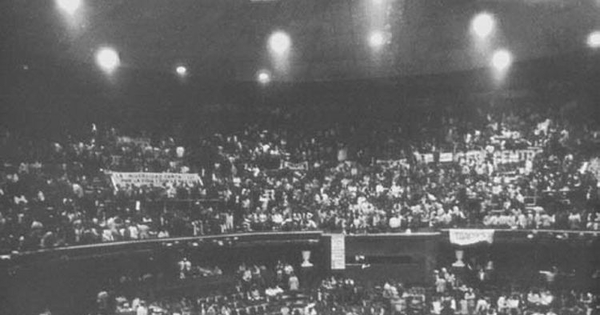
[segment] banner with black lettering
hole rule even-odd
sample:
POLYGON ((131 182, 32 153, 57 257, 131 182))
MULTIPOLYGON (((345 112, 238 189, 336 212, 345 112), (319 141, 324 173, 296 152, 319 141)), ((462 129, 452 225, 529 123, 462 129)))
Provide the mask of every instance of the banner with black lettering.
MULTIPOLYGON (((542 152, 541 148, 531 147, 533 148, 514 150, 502 150, 491 153, 490 157, 495 165, 521 164, 527 161, 532 161, 538 153, 542 152)), ((473 150, 471 151, 454 153, 453 161, 458 161, 462 159, 481 161, 485 159, 489 154, 483 150, 473 150)), ((440 156, 440 161, 442 161, 442 157, 445 153, 440 156)))
POLYGON ((111 172, 110 175, 114 187, 134 186, 139 187, 143 186, 156 187, 164 187, 165 184, 184 185, 194 185, 201 184, 201 179, 198 174, 170 173, 158 173, 136 172, 111 172))
POLYGON ((428 164, 434 162, 434 155, 431 153, 419 154, 421 153, 414 153, 415 158, 417 162, 428 164))
POLYGON ((439 162, 444 163, 452 162, 453 160, 453 153, 449 152, 443 152, 445 153, 440 153, 439 160, 439 162))
MULTIPOLYGON (((439 155, 439 163, 445 163, 458 162, 462 160, 470 161, 472 160, 479 161, 483 161, 489 156, 495 165, 506 165, 523 164, 527 161, 532 161, 536 155, 542 151, 541 148, 532 147, 527 149, 511 150, 502 150, 489 153, 484 150, 472 150, 465 152, 459 152, 455 153, 449 152, 441 152, 439 155)), ((427 164, 435 162, 434 154, 430 153, 414 153, 415 160, 418 162, 427 164)), ((377 164, 389 164, 389 160, 377 160, 377 164)))
POLYGON ((287 161, 281 161, 281 165, 280 167, 281 169, 285 169, 299 171, 307 171, 309 167, 308 164, 308 162, 305 162, 295 163, 287 161))
POLYGON ((409 165, 407 159, 401 159, 395 160, 391 159, 389 160, 377 160, 375 161, 377 165, 381 165, 389 167, 409 167, 409 165))
POLYGON ((121 137, 117 137, 117 144, 132 144, 138 146, 149 146, 151 142, 149 138, 135 137, 119 136, 121 137))
POLYGON ((449 229, 449 238, 451 243, 461 246, 470 245, 482 242, 493 243, 494 233, 494 229, 449 229))
POLYGON ((454 160, 456 161, 465 160, 469 161, 473 160, 478 161, 482 161, 485 159, 486 155, 486 151, 480 150, 470 150, 472 151, 463 152, 459 152, 455 154, 454 155, 454 160))

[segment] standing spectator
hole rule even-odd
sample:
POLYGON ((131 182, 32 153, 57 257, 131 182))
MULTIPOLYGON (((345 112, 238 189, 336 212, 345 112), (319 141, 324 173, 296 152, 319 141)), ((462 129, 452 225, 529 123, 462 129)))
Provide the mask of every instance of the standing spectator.
POLYGON ((439 273, 436 269, 435 274, 435 278, 436 276, 435 282, 436 292, 439 294, 444 294, 446 291, 447 284, 446 280, 444 276, 439 274, 439 273))
POLYGON ((490 303, 488 299, 483 296, 480 296, 477 302, 475 310, 475 314, 480 315, 486 315, 488 311, 490 308, 490 303))
POLYGON ((289 290, 293 292, 299 291, 299 280, 297 276, 296 276, 294 272, 292 272, 289 277, 288 282, 289 290))
POLYGON ((180 279, 184 279, 188 277, 190 274, 192 267, 192 265, 190 261, 185 257, 179 262, 178 261, 179 273, 179 277, 180 279))
POLYGON ((140 301, 140 303, 137 308, 136 313, 136 315, 148 315, 148 307, 147 309, 145 301, 140 301))

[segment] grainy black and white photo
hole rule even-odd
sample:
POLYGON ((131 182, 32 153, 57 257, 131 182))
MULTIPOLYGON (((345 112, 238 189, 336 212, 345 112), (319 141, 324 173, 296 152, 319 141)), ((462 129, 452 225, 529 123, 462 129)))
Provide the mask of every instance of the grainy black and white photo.
POLYGON ((600 0, 0 0, 0 315, 600 315, 600 0))

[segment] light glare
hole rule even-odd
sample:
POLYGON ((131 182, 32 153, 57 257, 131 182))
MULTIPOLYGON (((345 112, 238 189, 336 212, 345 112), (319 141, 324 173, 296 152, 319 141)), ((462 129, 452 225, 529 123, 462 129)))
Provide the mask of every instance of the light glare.
POLYGON ((69 14, 74 14, 80 6, 81 4, 81 0, 56 0, 56 2, 59 8, 69 14))
POLYGON ((492 61, 492 65, 495 69, 499 71, 503 71, 507 69, 512 63, 512 54, 508 51, 504 49, 500 49, 502 50, 498 50, 493 54, 492 61))
POLYGON ((494 17, 490 14, 485 12, 477 15, 473 18, 471 25, 472 32, 480 38, 484 39, 488 37, 493 31, 495 27, 495 21, 494 17))
POLYGON ((600 31, 594 31, 588 35, 587 43, 590 48, 600 48, 600 31))
POLYGON ((291 41, 290 36, 285 33, 280 31, 274 33, 270 36, 269 43, 270 49, 274 52, 278 54, 283 54, 287 52, 291 46, 291 41))
POLYGON ((265 84, 269 83, 271 79, 270 74, 266 71, 263 70, 258 73, 257 78, 260 84, 265 84))
POLYGON ((102 48, 97 52, 96 56, 96 60, 98 64, 104 71, 108 72, 112 72, 119 66, 120 62, 119 56, 115 50, 111 48, 102 48))
POLYGON ((369 45, 374 48, 378 48, 382 46, 384 44, 385 40, 383 34, 380 32, 372 32, 369 38, 369 45))
POLYGON ((183 66, 178 66, 176 69, 177 74, 181 76, 185 76, 187 73, 187 68, 183 66))

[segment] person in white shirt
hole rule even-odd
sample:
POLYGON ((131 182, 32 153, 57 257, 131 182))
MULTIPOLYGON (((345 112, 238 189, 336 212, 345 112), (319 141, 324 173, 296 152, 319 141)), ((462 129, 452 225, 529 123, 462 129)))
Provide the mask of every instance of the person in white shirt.
POLYGON ((132 300, 131 304, 131 308, 134 310, 136 310, 140 304, 141 300, 137 297, 136 297, 132 300))
MULTIPOLYGON (((139 237, 139 232, 137 226, 138 225, 130 225, 128 228, 129 235, 130 239, 135 240, 137 240, 139 237)), ((127 221, 128 224, 131 222, 127 221)))
POLYGON ((477 302, 475 310, 476 314, 482 315, 486 314, 489 308, 490 308, 490 304, 488 300, 481 296, 477 302))
POLYGON ((179 268, 179 277, 180 279, 184 279, 188 276, 191 271, 192 266, 191 262, 187 260, 188 259, 184 257, 178 264, 179 268))
POLYGON ((458 304, 459 304, 458 314, 461 315, 469 315, 469 312, 468 303, 466 299, 462 298, 463 299, 460 299, 458 304))
POLYGON ((540 304, 540 297, 538 293, 533 291, 530 291, 527 296, 527 301, 530 307, 534 307, 535 308, 539 306, 540 304))
POLYGON ((441 276, 437 276, 436 281, 435 279, 436 292, 440 294, 441 294, 445 293, 446 289, 446 280, 441 276))
POLYGON ((140 301, 140 303, 136 310, 136 315, 148 315, 148 308, 146 306, 144 301, 140 301))
POLYGON ((474 293, 472 288, 469 288, 464 297, 467 302, 468 312, 469 314, 473 314, 474 310, 475 312, 476 304, 476 298, 475 293, 474 293))
POLYGON ((579 229, 581 226, 581 214, 577 212, 571 212, 568 217, 569 227, 571 229, 579 229))
POLYGON ((559 273, 558 268, 555 266, 554 266, 548 271, 539 271, 539 273, 543 275, 545 279, 546 283, 547 286, 551 288, 553 287, 556 281, 556 279, 559 273))
POLYGON ((434 315, 441 314, 442 308, 442 304, 440 299, 439 298, 435 298, 432 303, 432 307, 431 314, 436 314, 434 315))
POLYGON ((168 238, 169 236, 169 232, 166 230, 160 230, 158 234, 158 238, 168 238))
POLYGON ((554 299, 554 298, 550 291, 546 290, 544 291, 542 291, 540 295, 540 304, 544 309, 548 309, 552 303, 554 299))
POLYGON ((286 264, 284 267, 284 270, 285 274, 289 276, 290 275, 294 272, 294 268, 290 264, 286 264))
POLYGON ((299 280, 297 276, 292 272, 289 277, 288 282, 289 290, 292 291, 298 291, 299 289, 299 280))
POLYGON ((508 308, 511 313, 515 310, 518 311, 520 303, 520 301, 517 295, 511 295, 506 301, 507 308, 508 308))
POLYGON ((505 295, 500 295, 500 296, 497 301, 497 306, 498 312, 502 314, 505 313, 508 308, 507 305, 507 303, 505 295))
POLYGON ((102 241, 105 242, 110 242, 114 241, 114 239, 112 231, 109 229, 104 229, 103 232, 102 237, 102 241))

